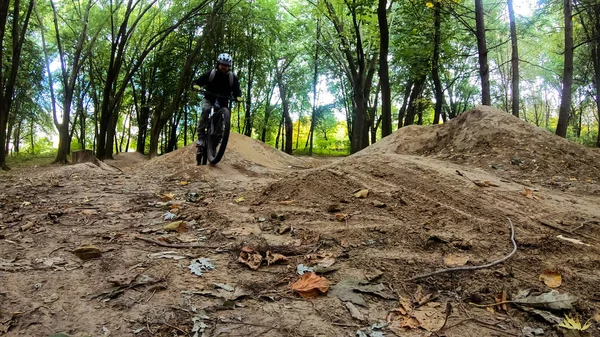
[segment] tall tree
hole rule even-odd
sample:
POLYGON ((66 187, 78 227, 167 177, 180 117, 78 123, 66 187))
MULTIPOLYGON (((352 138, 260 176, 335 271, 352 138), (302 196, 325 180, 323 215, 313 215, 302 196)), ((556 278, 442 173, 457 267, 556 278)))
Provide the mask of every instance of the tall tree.
POLYGON ((21 22, 20 17, 21 10, 20 5, 20 0, 16 0, 12 1, 13 5, 12 26, 10 33, 12 36, 12 45, 8 46, 4 45, 9 8, 11 1, 7 0, 0 1, 0 168, 7 171, 9 168, 6 164, 6 150, 4 145, 6 142, 8 117, 12 104, 20 61, 22 48, 24 43, 26 33, 34 4, 34 0, 29 0, 29 5, 25 12, 25 18, 21 22), (7 57, 11 60, 8 73, 5 73, 5 52, 8 53, 7 57))
POLYGON ((574 52, 573 33, 572 10, 572 0, 564 0, 564 65, 562 82, 563 82, 559 114, 559 118, 556 131, 557 136, 566 137, 571 108, 573 77, 573 64, 574 52))
POLYGON ((479 67, 482 95, 482 105, 491 105, 491 99, 489 75, 488 54, 485 25, 485 14, 482 0, 475 0, 476 33, 479 59, 479 67))
POLYGON ((436 1, 434 5, 434 44, 432 60, 432 78, 434 83, 435 97, 436 102, 435 107, 433 124, 439 124, 440 120, 444 112, 443 111, 444 94, 439 73, 439 63, 441 44, 441 1, 436 1))
POLYGON ((381 105, 382 110, 381 114, 382 126, 382 137, 388 136, 392 131, 391 95, 389 75, 388 55, 389 49, 389 31, 387 19, 387 0, 379 0, 378 4, 377 13, 379 26, 380 38, 379 75, 380 79, 379 83, 381 87, 382 100, 381 105))
POLYGON ((512 0, 507 0, 508 10, 509 14, 511 43, 511 47, 512 53, 511 57, 512 79, 512 113, 514 116, 519 117, 519 108, 520 96, 519 83, 520 77, 519 70, 519 62, 518 43, 517 36, 515 15, 512 0))

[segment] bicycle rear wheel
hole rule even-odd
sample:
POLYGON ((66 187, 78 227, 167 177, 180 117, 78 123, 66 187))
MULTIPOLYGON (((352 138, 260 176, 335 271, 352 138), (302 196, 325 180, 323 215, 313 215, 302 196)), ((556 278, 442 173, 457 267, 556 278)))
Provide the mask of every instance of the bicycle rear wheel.
POLYGON ((213 133, 209 133, 207 145, 207 153, 208 161, 212 164, 217 164, 223 157, 227 145, 230 132, 230 111, 226 108, 221 108, 213 118, 211 123, 214 123, 213 133))

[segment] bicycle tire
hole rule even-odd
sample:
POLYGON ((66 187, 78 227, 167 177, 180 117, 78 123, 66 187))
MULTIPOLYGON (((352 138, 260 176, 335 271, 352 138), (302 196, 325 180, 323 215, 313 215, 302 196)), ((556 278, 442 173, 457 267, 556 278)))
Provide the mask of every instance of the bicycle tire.
MULTIPOLYGON (((225 152, 230 132, 230 110, 226 108, 222 108, 218 111, 218 115, 221 119, 221 136, 214 134, 209 134, 207 144, 207 153, 208 161, 213 165, 218 163, 222 158, 225 152), (217 145, 219 147, 217 150, 217 145)), ((218 122, 218 119, 213 119, 211 122, 212 123, 218 122)))

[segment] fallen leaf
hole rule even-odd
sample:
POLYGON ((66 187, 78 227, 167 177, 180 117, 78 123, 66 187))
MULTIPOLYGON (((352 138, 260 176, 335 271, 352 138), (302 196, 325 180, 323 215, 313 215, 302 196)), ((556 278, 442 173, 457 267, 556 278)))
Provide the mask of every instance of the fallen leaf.
POLYGON ((83 260, 87 260, 95 258, 99 258, 101 256, 101 252, 99 248, 93 245, 83 245, 74 249, 72 252, 74 254, 78 257, 83 260))
POLYGON ((284 205, 290 205, 296 202, 294 201, 296 200, 287 200, 283 201, 280 201, 279 204, 284 205))
POLYGON ((260 266, 262 262, 262 258, 261 254, 246 246, 244 247, 243 247, 238 258, 238 262, 245 264, 250 268, 253 270, 257 270, 260 266))
POLYGON ((169 201, 173 199, 174 198, 174 194, 173 193, 169 193, 167 194, 162 194, 160 197, 161 201, 169 201))
POLYGON ((460 266, 464 266, 469 260, 469 258, 464 256, 449 254, 451 255, 446 255, 443 260, 445 265, 451 267, 460 266))
POLYGON ((528 188, 524 188, 520 193, 524 196, 530 199, 534 199, 533 190, 528 188))
POLYGON ((180 220, 181 221, 175 221, 163 226, 164 229, 168 231, 179 231, 177 232, 185 231, 185 226, 184 222, 180 220), (183 227, 183 229, 179 228, 182 227, 183 227))
POLYGON ((498 185, 494 184, 489 181, 487 181, 473 180, 472 182, 476 185, 480 187, 489 187, 493 186, 498 187, 498 185))
POLYGON ((245 199, 242 195, 241 197, 239 197, 234 200, 235 202, 236 203, 240 203, 246 200, 245 199))
POLYGON ((297 293, 304 298, 310 298, 318 296, 320 294, 324 294, 328 292, 329 286, 329 281, 325 278, 317 275, 313 272, 303 274, 299 280, 295 282, 291 285, 291 289, 297 293))
POLYGON ((593 318, 596 323, 600 323, 600 310, 596 310, 596 312, 594 314, 593 318))
POLYGON ((546 271, 539 275, 539 280, 544 282, 548 287, 553 288, 559 288, 562 283, 562 277, 560 273, 555 271, 546 271))
POLYGON ((374 295, 386 299, 394 300, 397 298, 382 284, 369 284, 364 281, 363 280, 350 279, 345 279, 333 286, 329 295, 337 297, 344 302, 351 302, 358 305, 366 306, 366 302, 360 293, 364 293, 374 295))
POLYGON ((413 311, 411 315, 416 318, 419 323, 420 327, 428 331, 433 332, 440 330, 444 324, 446 315, 444 309, 439 303, 431 302, 413 311))
POLYGON ((81 211, 81 214, 91 216, 89 215, 94 215, 98 213, 96 210, 90 209, 85 209, 81 211))
POLYGON ((368 194, 369 194, 369 190, 367 189, 361 189, 361 190, 355 193, 354 196, 357 198, 367 198, 368 194))
POLYGON ((392 332, 399 336, 404 336, 406 333, 405 329, 407 328, 412 329, 418 329, 419 327, 419 323, 417 319, 413 317, 409 317, 405 316, 404 317, 400 317, 399 319, 392 321, 388 327, 392 332))
POLYGON ((191 182, 185 181, 181 181, 180 184, 181 186, 185 186, 189 184, 191 182))
POLYGON ((327 257, 323 259, 318 263, 318 266, 325 268, 331 267, 336 261, 335 258, 331 257, 327 257))
POLYGON ((347 215, 342 213, 338 213, 334 216, 336 216, 336 220, 342 222, 346 220, 347 219, 347 215))
POLYGON ((582 326, 582 325, 577 317, 576 318, 572 318, 568 315, 566 315, 564 321, 557 326, 571 330, 584 331, 591 327, 591 323, 589 321, 587 322, 582 326))
POLYGON ((351 317, 352 317, 360 321, 364 321, 364 317, 362 314, 354 304, 350 302, 345 302, 345 305, 348 310, 349 310, 351 317))
POLYGON ((551 324, 555 325, 561 323, 563 319, 547 311, 530 308, 525 307, 521 307, 524 311, 531 312, 538 315, 544 319, 546 321, 551 324))
POLYGON ((565 310, 572 309, 573 303, 577 300, 574 296, 567 293, 560 294, 556 289, 551 291, 537 296, 528 296, 524 298, 518 299, 513 300, 513 302, 518 304, 525 305, 533 307, 541 308, 553 310, 565 310))
POLYGON ((493 182, 489 181, 484 181, 485 184, 491 187, 498 187, 501 186, 493 182))
POLYGON ((27 222, 26 224, 20 227, 21 232, 22 231, 26 231, 33 227, 34 225, 34 223, 32 222, 27 222))
POLYGON ((572 181, 578 181, 578 179, 574 177, 571 177, 567 180, 572 181))
POLYGON ((267 251, 266 254, 267 265, 270 265, 279 262, 287 262, 288 260, 289 259, 285 256, 281 254, 273 253, 273 254, 269 251, 267 251))
POLYGON ((207 258, 198 258, 193 260, 192 260, 189 266, 188 267, 192 273, 198 276, 202 276, 204 272, 208 271, 213 270, 216 268, 214 263, 213 263, 211 259, 207 258))

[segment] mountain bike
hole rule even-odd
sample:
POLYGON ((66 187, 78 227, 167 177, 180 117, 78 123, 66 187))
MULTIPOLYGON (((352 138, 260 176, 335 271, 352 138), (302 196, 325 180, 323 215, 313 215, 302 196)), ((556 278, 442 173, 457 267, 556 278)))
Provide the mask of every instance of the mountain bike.
MULTIPOLYGON (((228 142, 230 131, 230 109, 227 107, 221 107, 218 98, 211 108, 208 118, 207 129, 204 133, 202 145, 197 142, 196 157, 197 165, 206 165, 207 161, 211 164, 217 164, 223 157, 228 142)), ((220 98, 226 98, 231 101, 234 97, 227 97, 218 95, 210 94, 220 98)), ((209 92, 201 91, 202 94, 206 94, 209 92)))

